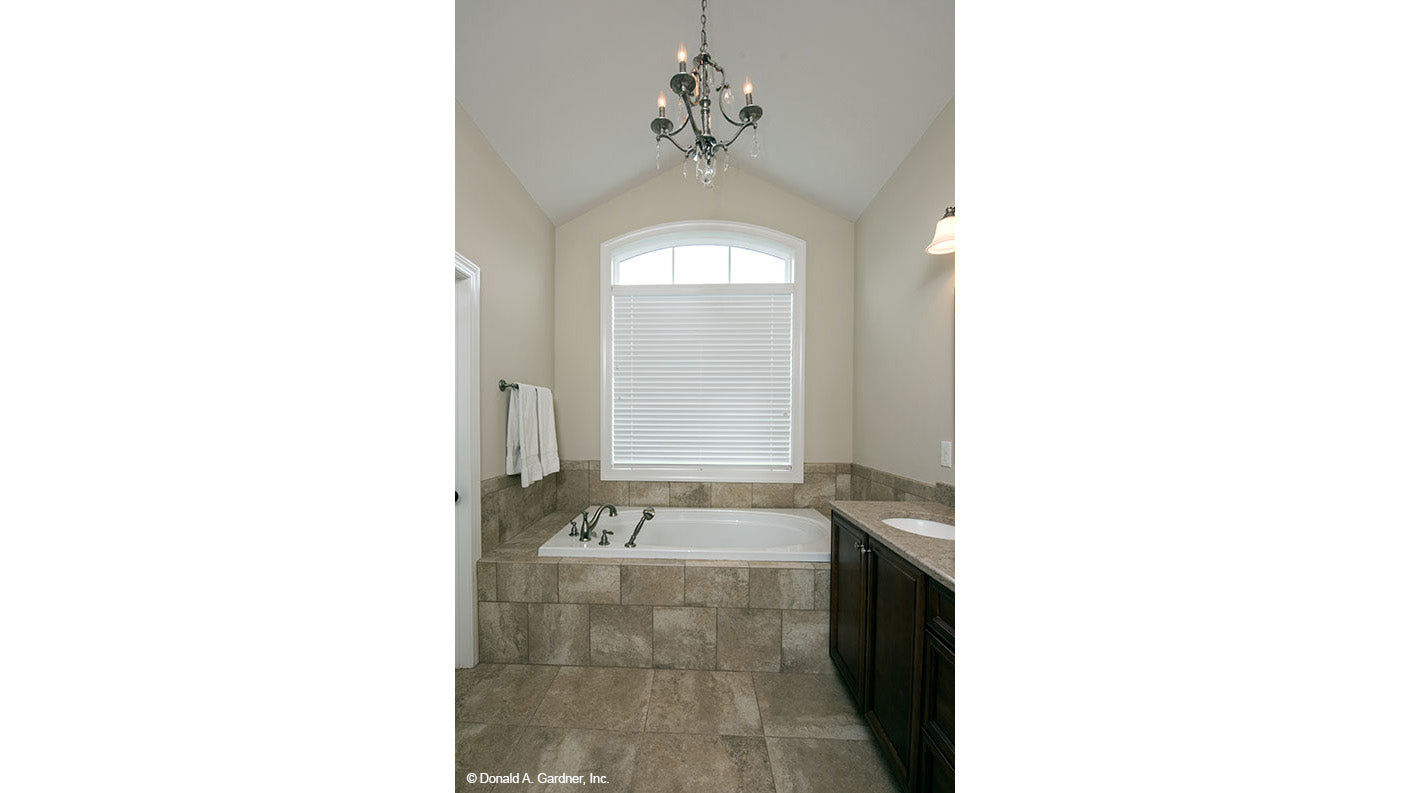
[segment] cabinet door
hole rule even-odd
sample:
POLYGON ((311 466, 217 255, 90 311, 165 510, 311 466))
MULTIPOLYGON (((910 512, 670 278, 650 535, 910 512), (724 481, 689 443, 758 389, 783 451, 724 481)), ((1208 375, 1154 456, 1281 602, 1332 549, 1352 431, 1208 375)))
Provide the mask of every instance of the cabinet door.
POLYGON ((908 562, 879 543, 871 543, 867 674, 864 679, 864 706, 867 718, 904 786, 910 787, 920 746, 921 651, 926 577, 908 562))
POLYGON ((954 761, 955 683, 954 648, 939 630, 927 629, 925 634, 924 689, 922 700, 922 722, 926 733, 937 737, 937 743, 952 765, 954 761))
POLYGON ((860 709, 862 702, 865 654, 864 649, 866 602, 866 535, 849 524, 834 517, 832 528, 831 576, 829 640, 830 654, 841 677, 860 709))

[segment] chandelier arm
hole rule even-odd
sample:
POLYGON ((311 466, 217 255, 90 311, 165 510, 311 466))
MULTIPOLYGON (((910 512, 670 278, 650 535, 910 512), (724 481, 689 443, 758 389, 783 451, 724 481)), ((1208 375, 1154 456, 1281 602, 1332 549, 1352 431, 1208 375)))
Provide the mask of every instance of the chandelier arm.
POLYGON ((751 127, 757 128, 757 122, 751 122, 745 125, 741 125, 739 129, 731 139, 727 143, 723 144, 726 149, 735 142, 742 134, 745 130, 751 127))
POLYGON ((674 136, 681 132, 687 125, 691 114, 687 108, 686 115, 687 119, 683 119, 675 129, 669 132, 664 134, 668 136, 674 136))
POLYGON ((719 108, 721 115, 730 123, 737 127, 744 127, 748 126, 750 122, 740 122, 730 117, 723 102, 721 102, 719 108))
POLYGON ((663 134, 657 136, 658 142, 662 137, 667 140, 680 151, 684 154, 689 154, 690 150, 683 147, 669 135, 663 134))
POLYGON ((720 75, 720 85, 715 88, 716 93, 720 94, 719 111, 724 118, 733 125, 737 127, 747 126, 747 122, 740 122, 729 116, 725 102, 723 100, 723 91, 729 87, 727 75, 725 69, 717 63, 712 62, 712 66, 720 75))
POLYGON ((697 138, 701 137, 702 134, 695 120, 694 116, 690 111, 689 105, 687 106, 686 113, 686 117, 691 127, 697 138))

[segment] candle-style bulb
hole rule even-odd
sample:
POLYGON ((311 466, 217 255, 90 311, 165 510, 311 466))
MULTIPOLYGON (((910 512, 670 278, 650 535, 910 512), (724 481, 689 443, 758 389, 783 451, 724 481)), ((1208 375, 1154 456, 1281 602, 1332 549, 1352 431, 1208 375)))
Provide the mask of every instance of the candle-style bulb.
POLYGON ((679 46, 677 56, 678 62, 682 64, 686 62, 688 55, 686 48, 683 42, 679 46))
POLYGON ((664 109, 666 106, 666 99, 663 91, 658 94, 658 102, 657 100, 658 108, 664 109))
POLYGON ((747 76, 746 78, 743 90, 746 98, 746 103, 752 102, 753 85, 747 76))

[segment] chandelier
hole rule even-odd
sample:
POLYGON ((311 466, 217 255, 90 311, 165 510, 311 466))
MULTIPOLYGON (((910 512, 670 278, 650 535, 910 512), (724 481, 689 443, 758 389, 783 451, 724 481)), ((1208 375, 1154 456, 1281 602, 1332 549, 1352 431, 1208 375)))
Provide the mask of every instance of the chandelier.
POLYGON ((683 175, 688 175, 689 166, 694 163, 697 180, 707 187, 712 186, 717 175, 729 168, 729 149, 747 128, 754 130, 751 157, 757 157, 760 150, 757 121, 763 116, 763 108, 753 102, 753 86, 747 76, 743 85, 744 106, 738 110, 738 119, 732 118, 727 108, 732 102, 732 94, 725 70, 709 53, 706 29, 706 0, 701 0, 701 42, 699 52, 690 62, 685 45, 681 44, 677 53, 678 71, 669 82, 670 89, 682 103, 685 117, 677 124, 667 117, 667 98, 663 91, 658 96, 658 115, 650 125, 656 137, 658 170, 660 166, 661 141, 663 137, 684 154, 683 175), (731 130, 726 127, 718 137, 713 128, 712 108, 734 128, 732 136, 724 140, 731 130), (689 126, 695 140, 685 147, 675 138, 689 126), (711 91, 718 95, 718 105, 711 97, 711 91))

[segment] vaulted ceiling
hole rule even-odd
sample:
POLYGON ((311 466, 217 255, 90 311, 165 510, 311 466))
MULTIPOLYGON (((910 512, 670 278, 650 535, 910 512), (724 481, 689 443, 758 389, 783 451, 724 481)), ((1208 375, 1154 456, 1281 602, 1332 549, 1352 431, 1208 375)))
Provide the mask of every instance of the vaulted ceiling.
MULTIPOLYGON (((655 114, 657 97, 674 71, 676 46, 683 40, 692 54, 698 49, 700 4, 691 0, 457 0, 457 99, 552 222, 561 223, 656 174, 655 143, 648 125, 655 114)), ((731 161, 849 220, 859 215, 954 94, 953 0, 711 0, 708 6, 710 51, 726 68, 736 89, 747 75, 755 84, 755 101, 763 107, 761 156, 750 160, 742 137, 731 161)), ((661 167, 680 170, 680 155, 665 143, 661 167)))

